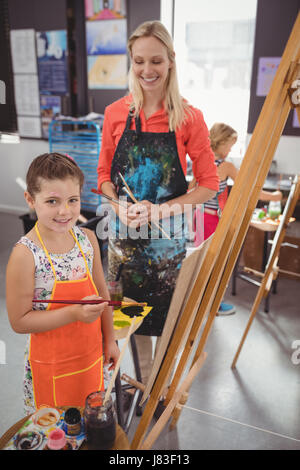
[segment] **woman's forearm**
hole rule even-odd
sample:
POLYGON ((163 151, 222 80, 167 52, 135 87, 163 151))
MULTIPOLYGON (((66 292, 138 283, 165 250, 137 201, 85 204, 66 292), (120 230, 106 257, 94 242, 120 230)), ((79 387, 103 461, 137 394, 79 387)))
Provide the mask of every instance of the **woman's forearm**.
POLYGON ((167 217, 170 212, 175 215, 183 212, 187 212, 193 206, 197 204, 201 204, 211 199, 216 195, 216 191, 200 186, 199 186, 183 195, 162 204, 160 204, 160 218, 167 217))

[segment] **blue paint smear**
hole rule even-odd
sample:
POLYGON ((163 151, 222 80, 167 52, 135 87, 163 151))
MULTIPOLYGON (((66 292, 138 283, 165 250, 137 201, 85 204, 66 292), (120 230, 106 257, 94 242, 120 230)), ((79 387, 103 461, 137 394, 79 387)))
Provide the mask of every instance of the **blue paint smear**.
POLYGON ((134 194, 137 200, 148 200, 154 203, 157 199, 157 191, 161 183, 162 175, 162 166, 154 162, 150 158, 146 158, 143 163, 139 163, 138 167, 134 169, 134 173, 131 175, 129 174, 125 176, 126 181, 130 188, 134 188, 134 194))

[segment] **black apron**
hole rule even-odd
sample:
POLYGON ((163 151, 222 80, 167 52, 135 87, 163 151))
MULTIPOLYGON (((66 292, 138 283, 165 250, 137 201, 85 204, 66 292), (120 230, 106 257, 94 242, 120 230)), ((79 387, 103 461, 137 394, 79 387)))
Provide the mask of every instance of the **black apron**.
MULTIPOLYGON (((111 234, 108 249, 108 269, 109 277, 113 280, 117 273, 123 256, 125 261, 121 277, 124 295, 137 301, 144 301, 153 307, 151 313, 145 317, 143 323, 136 333, 153 336, 160 336, 165 322, 179 270, 186 253, 186 245, 184 216, 180 214, 160 222, 164 229, 169 235, 171 240, 167 238, 157 229, 152 225, 152 230, 146 225, 142 227, 138 238, 136 230, 131 234, 127 227, 116 217, 111 222, 111 234)), ((154 204, 159 204, 185 194, 187 190, 187 184, 178 155, 175 132, 157 133, 141 132, 140 118, 136 118, 136 130, 130 130, 130 126, 132 117, 129 112, 124 131, 119 142, 114 155, 111 168, 111 180, 114 184, 119 197, 126 195, 119 171, 137 200, 148 200, 154 204)))

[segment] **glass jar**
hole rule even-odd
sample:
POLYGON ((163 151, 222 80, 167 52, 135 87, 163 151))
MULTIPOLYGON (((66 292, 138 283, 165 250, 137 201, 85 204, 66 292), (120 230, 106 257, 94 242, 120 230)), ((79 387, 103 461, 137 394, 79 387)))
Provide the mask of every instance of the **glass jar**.
POLYGON ((271 201, 269 202, 268 211, 268 217, 274 220, 278 218, 281 213, 281 202, 279 201, 271 201))
MULTIPOLYGON (((110 295, 111 300, 116 301, 122 301, 123 297, 123 290, 122 281, 120 280, 116 281, 109 281, 108 284, 108 288, 110 295)), ((115 306, 114 309, 116 310, 121 307, 115 306)))
POLYGON ((86 399, 84 414, 85 431, 88 447, 90 450, 108 450, 112 448, 114 444, 116 436, 116 414, 111 395, 104 405, 103 403, 106 392, 97 391, 90 394, 86 399))

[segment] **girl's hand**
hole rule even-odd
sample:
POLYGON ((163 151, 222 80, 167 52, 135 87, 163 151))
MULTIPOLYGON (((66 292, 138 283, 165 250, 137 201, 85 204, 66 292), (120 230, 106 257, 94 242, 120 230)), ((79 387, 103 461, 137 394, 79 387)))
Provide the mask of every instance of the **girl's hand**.
MULTIPOLYGON (((80 304, 75 305, 75 316, 77 321, 80 321, 84 323, 90 323, 94 322, 97 318, 101 316, 104 310, 108 305, 108 302, 102 302, 104 303, 96 304, 88 304, 84 305, 80 304)), ((90 295, 92 296, 87 296, 80 300, 94 300, 101 299, 103 298, 95 295, 90 295)))
POLYGON ((114 369, 117 363, 120 353, 118 346, 114 340, 108 342, 104 341, 104 366, 107 365, 111 364, 108 370, 110 370, 114 369))

